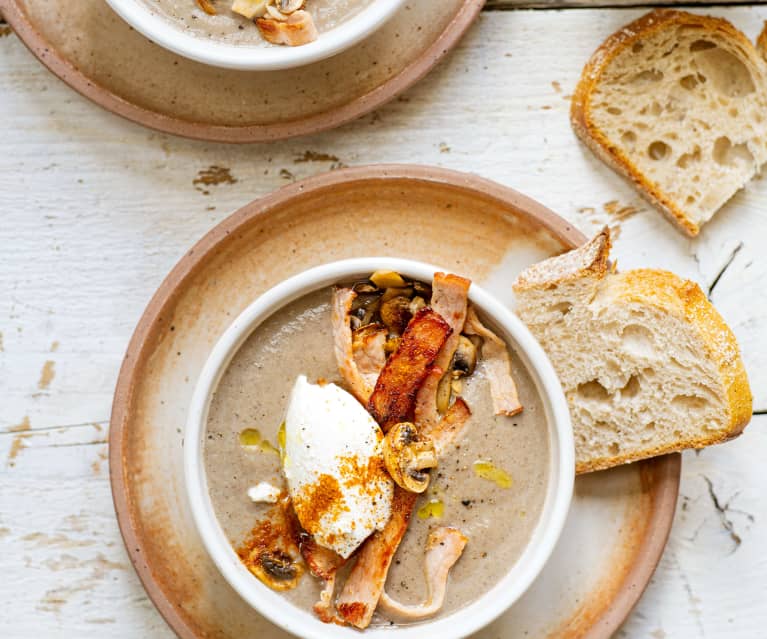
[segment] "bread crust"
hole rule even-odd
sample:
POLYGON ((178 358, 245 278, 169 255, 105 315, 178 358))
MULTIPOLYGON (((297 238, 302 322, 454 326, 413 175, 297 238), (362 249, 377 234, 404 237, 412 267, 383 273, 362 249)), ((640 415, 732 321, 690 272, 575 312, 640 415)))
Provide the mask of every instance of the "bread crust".
POLYGON ((758 36, 756 42, 756 47, 758 52, 766 62, 767 60, 767 21, 765 21, 762 30, 758 36))
POLYGON ((633 302, 657 308, 680 319, 694 328, 703 342, 706 356, 717 368, 726 396, 728 427, 709 436, 678 440, 674 444, 630 451, 621 455, 576 462, 576 474, 602 469, 637 460, 680 451, 691 448, 700 448, 732 439, 740 434, 752 417, 752 394, 743 362, 735 336, 727 324, 696 283, 682 278, 668 271, 649 269, 637 269, 609 276, 615 278, 619 298, 626 302, 633 302))
POLYGON ((613 34, 598 48, 587 63, 572 97, 570 115, 572 127, 577 135, 602 161, 629 180, 640 195, 662 212, 688 236, 694 237, 700 232, 700 226, 692 220, 660 189, 651 183, 624 152, 609 140, 594 122, 591 113, 591 95, 599 84, 603 73, 615 57, 638 41, 666 28, 679 25, 697 26, 735 41, 746 50, 754 50, 753 45, 744 34, 725 19, 697 15, 682 11, 663 9, 657 9, 634 21, 613 34))
POLYGON ((607 268, 610 245, 609 228, 605 227, 594 239, 569 253, 578 259, 571 260, 574 269, 568 273, 556 273, 549 268, 550 277, 545 280, 546 265, 564 256, 559 256, 534 265, 521 274, 512 286, 516 292, 537 289, 544 290, 579 277, 611 278, 610 283, 615 288, 615 299, 625 303, 636 303, 656 308, 690 325, 700 337, 705 349, 704 357, 715 364, 725 395, 728 427, 705 437, 681 439, 671 444, 627 451, 619 455, 576 461, 576 474, 605 469, 638 460, 693 448, 700 448, 732 439, 741 433, 752 417, 752 396, 746 372, 735 336, 722 317, 697 284, 664 270, 638 269, 616 273, 607 268), (584 260, 590 253, 591 261, 584 260))
POLYGON ((603 279, 610 269, 608 258, 612 246, 610 230, 608 226, 604 226, 602 230, 591 240, 579 247, 561 255, 555 256, 534 264, 523 271, 512 284, 513 290, 517 292, 539 288, 541 281, 545 281, 547 289, 568 281, 572 281, 589 276, 599 279, 603 279))

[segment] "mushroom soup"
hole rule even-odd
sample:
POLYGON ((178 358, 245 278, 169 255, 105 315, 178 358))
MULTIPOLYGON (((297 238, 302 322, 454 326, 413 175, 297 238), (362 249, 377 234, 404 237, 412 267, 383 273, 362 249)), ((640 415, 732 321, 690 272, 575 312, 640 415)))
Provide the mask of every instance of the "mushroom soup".
POLYGON ((269 42, 276 44, 301 45, 316 39, 317 35, 335 28, 371 4, 373 0, 148 0, 142 0, 153 12, 162 16, 178 28, 200 37, 213 39, 231 44, 251 46, 261 44, 269 47, 269 42), (285 29, 290 21, 291 27, 285 29))
POLYGON ((375 276, 352 287, 319 290, 284 307, 257 328, 233 358, 212 399, 204 444, 204 462, 211 499, 218 519, 233 547, 253 574, 302 609, 315 612, 321 619, 354 625, 402 624, 448 614, 474 601, 507 574, 526 546, 539 518, 547 490, 549 437, 542 401, 528 372, 467 303, 468 280, 437 274, 433 285, 375 276), (428 587, 423 565, 428 552, 434 564, 450 570, 446 589, 432 573, 428 587), (354 584, 382 581, 368 601, 356 602, 354 584), (381 574, 373 560, 388 548, 397 548, 390 566, 381 574), (463 293, 450 297, 448 277, 465 283, 463 293), (434 309, 443 309, 447 321, 434 309))

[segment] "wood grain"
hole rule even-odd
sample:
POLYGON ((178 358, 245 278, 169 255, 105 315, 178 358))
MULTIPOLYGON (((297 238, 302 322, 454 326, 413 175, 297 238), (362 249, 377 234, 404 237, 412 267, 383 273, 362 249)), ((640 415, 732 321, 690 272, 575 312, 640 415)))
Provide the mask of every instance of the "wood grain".
MULTIPOLYGON (((615 253, 622 269, 638 266, 666 267, 702 284, 732 326, 744 351, 758 410, 767 411, 767 302, 763 293, 767 272, 767 180, 754 180, 721 211, 695 241, 683 238, 575 140, 567 121, 568 100, 582 65, 603 37, 642 13, 641 9, 582 10, 574 11, 487 11, 455 52, 437 70, 394 103, 339 130, 276 145, 229 146, 196 142, 153 133, 102 111, 50 76, 12 35, 0 37, 0 108, 4 123, 0 139, 0 390, 4 399, 0 420, 0 541, 3 545, 3 578, 0 582, 0 634, 10 637, 163 638, 172 636, 145 596, 127 561, 114 518, 104 462, 106 427, 114 384, 127 341, 145 304, 170 267, 206 230, 242 204, 296 179, 346 164, 415 161, 475 172, 528 193, 590 234, 604 222, 620 228, 615 253), (225 175, 211 166, 225 169, 232 179, 200 181, 200 176, 225 175), (38 387, 47 361, 53 374, 46 388, 38 387)), ((762 636, 767 622, 767 560, 761 542, 767 534, 767 514, 762 466, 767 454, 767 416, 759 415, 739 440, 685 456, 680 501, 668 548, 652 584, 618 637, 730 637, 741 639, 762 636)), ((705 9, 728 18, 753 38, 767 16, 767 6, 705 9)))

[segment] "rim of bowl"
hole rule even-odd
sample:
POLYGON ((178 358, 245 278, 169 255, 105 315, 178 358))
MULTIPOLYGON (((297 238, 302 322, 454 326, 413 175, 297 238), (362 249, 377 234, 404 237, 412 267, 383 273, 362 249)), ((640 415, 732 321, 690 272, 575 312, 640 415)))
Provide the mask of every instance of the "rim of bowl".
POLYGON ((351 47, 370 35, 385 23, 407 0, 375 0, 352 17, 326 32, 320 34, 314 42, 295 47, 283 46, 265 46, 261 43, 251 46, 230 44, 197 36, 183 31, 139 0, 106 0, 113 10, 126 22, 155 43, 181 56, 212 66, 239 70, 270 71, 299 67, 331 57, 351 47))
MULTIPOLYGON (((321 639, 325 637, 360 637, 360 631, 348 627, 328 626, 312 615, 291 603, 281 594, 271 590, 256 580, 239 559, 218 521, 209 496, 202 455, 204 434, 212 395, 233 357, 257 327, 272 314, 302 296, 340 281, 382 269, 394 270, 410 277, 429 281, 435 272, 447 270, 426 263, 396 258, 372 257, 347 259, 311 268, 287 279, 262 294, 244 310, 224 332, 214 346, 199 376, 192 398, 184 439, 184 472, 187 496, 197 530, 208 553, 226 580, 248 604, 269 620, 289 632, 306 639, 321 639)), ((544 504, 535 528, 521 555, 502 579, 473 602, 442 618, 395 628, 398 638, 462 637, 475 632, 491 622, 511 606, 531 585, 550 556, 563 529, 572 498, 574 479, 574 443, 569 411, 559 380, 546 354, 530 332, 511 310, 479 286, 471 283, 469 298, 514 347, 515 352, 531 376, 543 401, 550 435, 550 467, 544 504)), ((375 638, 392 637, 392 628, 373 628, 365 629, 364 634, 375 638)))

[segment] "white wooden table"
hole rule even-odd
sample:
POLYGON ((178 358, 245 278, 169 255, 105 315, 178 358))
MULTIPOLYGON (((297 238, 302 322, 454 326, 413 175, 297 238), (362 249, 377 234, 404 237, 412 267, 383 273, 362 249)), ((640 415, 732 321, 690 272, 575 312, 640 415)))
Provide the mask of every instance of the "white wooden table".
MULTIPOLYGON (((653 582, 618 637, 751 638, 767 636, 767 470, 767 180, 756 180, 721 211, 696 240, 685 239, 577 142, 568 125, 568 101, 582 65, 603 37, 642 12, 635 9, 487 10, 454 53, 414 89, 373 115, 330 133, 271 145, 229 146, 188 141, 148 131, 101 110, 52 77, 0 23, 0 486, 0 637, 161 638, 173 636, 148 600, 126 558, 113 512, 106 465, 108 418, 118 368, 131 332, 151 294, 177 259, 204 232, 241 205, 290 181, 345 164, 420 162, 475 172, 519 189, 551 207, 587 233, 607 222, 620 230, 615 251, 621 267, 648 266, 668 268, 700 283, 733 327, 744 351, 758 413, 744 435, 733 443, 684 456, 681 495, 669 544, 653 582), (208 187, 209 195, 194 185, 198 174, 213 165, 228 168, 234 182, 208 187), (626 207, 641 211, 620 220, 626 207)), ((705 10, 728 18, 753 38, 767 17, 767 6, 719 7, 705 10)))

